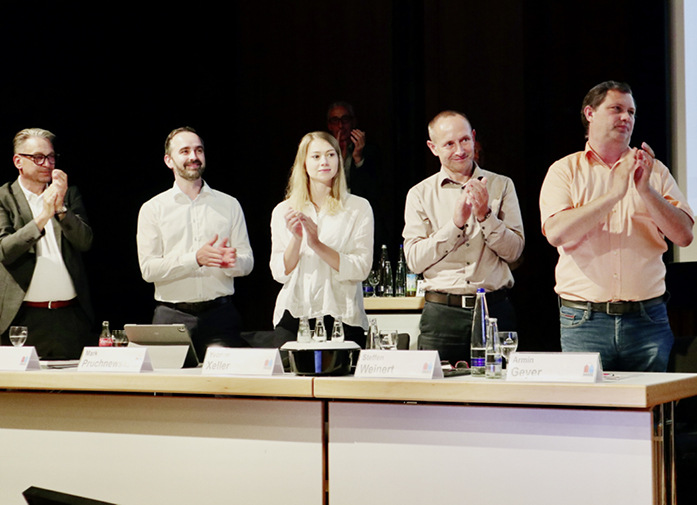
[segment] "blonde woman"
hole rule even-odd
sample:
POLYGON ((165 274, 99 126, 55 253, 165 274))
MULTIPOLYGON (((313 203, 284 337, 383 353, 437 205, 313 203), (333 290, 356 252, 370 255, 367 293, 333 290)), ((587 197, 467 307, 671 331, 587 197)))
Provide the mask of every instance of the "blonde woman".
POLYGON ((372 209, 367 200, 348 193, 338 141, 326 132, 312 132, 304 136, 299 145, 286 193, 286 199, 273 210, 271 222, 272 246, 270 265, 274 279, 283 285, 276 302, 273 318, 275 329, 289 339, 296 337, 299 317, 306 316, 311 319, 324 318, 325 327, 330 331, 336 317, 342 317, 346 339, 355 341, 364 348, 368 322, 363 305, 362 282, 368 275, 372 262, 374 221, 372 209))

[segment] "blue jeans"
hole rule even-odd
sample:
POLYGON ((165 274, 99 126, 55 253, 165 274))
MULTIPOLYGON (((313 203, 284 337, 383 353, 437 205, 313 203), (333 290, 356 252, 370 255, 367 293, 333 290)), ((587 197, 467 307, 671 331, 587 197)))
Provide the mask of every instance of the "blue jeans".
POLYGON ((665 302, 647 307, 642 306, 639 311, 622 315, 609 315, 603 312, 596 312, 585 309, 572 308, 560 305, 561 346, 563 352, 600 352, 603 370, 623 371, 662 372, 666 371, 674 338, 669 324, 665 302))

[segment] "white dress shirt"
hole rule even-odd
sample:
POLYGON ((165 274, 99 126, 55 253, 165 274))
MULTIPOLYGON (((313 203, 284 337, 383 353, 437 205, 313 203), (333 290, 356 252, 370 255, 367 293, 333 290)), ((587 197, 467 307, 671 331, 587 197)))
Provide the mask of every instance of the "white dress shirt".
MULTIPOLYGON (((36 256, 36 263, 30 284, 25 295, 24 301, 41 302, 71 300, 77 296, 72 279, 66 267, 62 256, 60 243, 61 237, 60 228, 53 217, 46 224, 43 237, 35 244, 36 256)), ((19 182, 34 217, 40 214, 43 208, 43 196, 34 194, 23 186, 20 178, 19 182)))
POLYGON ((171 303, 207 301, 234 293, 234 277, 248 275, 253 267, 253 255, 249 240, 243 211, 237 199, 224 193, 214 190, 204 182, 200 194, 192 201, 175 183, 172 188, 154 197, 142 205, 138 218, 137 243, 139 262, 144 281, 155 283, 155 300, 171 303), (223 268, 200 266, 196 258, 196 251, 218 234, 217 246, 227 237, 229 246, 237 249, 236 265, 232 268, 223 268))
POLYGON ((340 315, 344 323, 351 326, 369 328, 363 304, 362 281, 367 278, 372 265, 374 221, 372 209, 368 201, 355 195, 348 195, 343 203, 343 207, 334 214, 329 214, 323 209, 318 213, 311 203, 301 210, 317 224, 319 240, 340 254, 340 271, 334 270, 310 248, 304 234, 300 248, 300 258, 295 268, 286 276, 283 256, 291 237, 284 217, 290 206, 287 200, 282 202, 273 209, 271 222, 272 246, 270 265, 273 278, 283 285, 277 299, 273 317, 273 324, 277 325, 286 309, 295 317, 307 316, 313 318, 329 315, 335 318, 340 315))

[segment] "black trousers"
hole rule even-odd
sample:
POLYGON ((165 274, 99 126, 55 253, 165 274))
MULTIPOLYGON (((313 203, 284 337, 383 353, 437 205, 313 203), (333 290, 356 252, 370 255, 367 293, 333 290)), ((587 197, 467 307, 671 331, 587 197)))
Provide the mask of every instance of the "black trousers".
MULTIPOLYGON (((441 360, 449 361, 453 365, 459 361, 470 361, 470 350, 473 309, 449 306, 441 304, 426 302, 420 320, 420 334, 418 340, 418 348, 425 350, 437 350, 441 360)), ((508 298, 504 298, 494 303, 487 303, 490 317, 497 318, 498 327, 500 331, 516 331, 516 320, 513 307, 508 298)))
POLYGON ((160 304, 155 308, 152 324, 185 324, 191 336, 193 345, 198 357, 201 362, 205 359, 206 350, 211 345, 223 347, 248 347, 247 343, 240 337, 241 319, 239 313, 229 298, 208 310, 186 312, 164 304, 160 304))
MULTIPOLYGON (((10 326, 26 326, 28 330, 28 336, 25 346, 34 346, 40 359, 45 360, 66 360, 79 359, 85 346, 97 346, 97 333, 92 331, 90 320, 78 303, 69 306, 56 309, 42 308, 22 306, 10 326)), ((1 341, 2 345, 11 345, 9 338, 9 328, 2 334, 1 341)))

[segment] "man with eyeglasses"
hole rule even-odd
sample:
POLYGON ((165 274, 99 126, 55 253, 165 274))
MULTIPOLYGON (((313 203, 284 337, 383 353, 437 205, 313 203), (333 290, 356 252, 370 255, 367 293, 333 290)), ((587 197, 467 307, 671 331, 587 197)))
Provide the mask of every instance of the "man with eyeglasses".
POLYGON ((338 141, 341 148, 347 184, 351 193, 365 198, 369 201, 374 212, 375 224, 374 256, 378 257, 381 244, 390 241, 390 230, 387 209, 384 199, 380 197, 381 177, 379 170, 379 152, 374 142, 366 143, 366 132, 357 128, 357 120, 354 108, 351 104, 344 101, 336 101, 329 105, 327 112, 327 129, 338 141))
POLYGON ((211 188, 202 178, 206 165, 205 152, 203 142, 195 130, 188 126, 171 131, 165 142, 164 162, 174 175, 174 184, 170 189, 157 195, 142 205, 138 218, 137 243, 139 262, 143 279, 154 284, 157 305, 153 317, 153 324, 185 324, 189 330, 198 356, 203 361, 207 347, 214 345, 228 347, 244 347, 248 345, 240 336, 240 317, 233 303, 234 278, 247 275, 252 271, 254 261, 242 208, 236 198, 211 188))
POLYGON ((21 130, 15 137, 13 162, 19 173, 19 178, 0 187, 0 294, 0 331, 3 345, 9 345, 8 329, 12 326, 28 326, 27 345, 35 346, 40 359, 78 359, 84 346, 96 343, 96 337, 91 334, 92 311, 86 275, 81 254, 90 249, 93 237, 80 193, 76 187, 68 185, 68 178, 65 172, 56 168, 56 155, 53 145, 54 135, 49 131, 37 128, 21 130))

